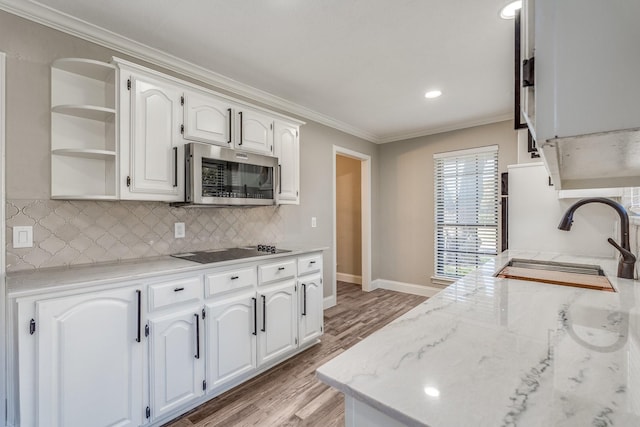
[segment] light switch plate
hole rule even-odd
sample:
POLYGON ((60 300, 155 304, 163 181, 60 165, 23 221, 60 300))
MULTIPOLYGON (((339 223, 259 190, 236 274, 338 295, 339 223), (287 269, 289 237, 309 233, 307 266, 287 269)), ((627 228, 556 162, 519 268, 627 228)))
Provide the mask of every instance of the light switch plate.
POLYGON ((311 227, 313 228, 317 227, 317 221, 316 217, 312 217, 311 220, 311 227))
POLYGON ((13 226, 13 248, 28 248, 33 247, 33 226, 13 226))
POLYGON ((184 238, 186 230, 185 229, 185 223, 174 223, 174 237, 177 238, 184 238))

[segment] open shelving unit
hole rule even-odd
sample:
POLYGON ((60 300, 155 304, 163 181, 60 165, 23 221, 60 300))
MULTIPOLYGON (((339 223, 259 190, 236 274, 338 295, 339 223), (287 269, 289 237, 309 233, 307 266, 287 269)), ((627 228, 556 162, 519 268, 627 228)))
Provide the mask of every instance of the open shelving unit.
POLYGON ((117 200, 116 87, 116 69, 114 65, 93 60, 74 58, 64 58, 53 62, 51 72, 51 195, 51 199, 110 200, 117 200))

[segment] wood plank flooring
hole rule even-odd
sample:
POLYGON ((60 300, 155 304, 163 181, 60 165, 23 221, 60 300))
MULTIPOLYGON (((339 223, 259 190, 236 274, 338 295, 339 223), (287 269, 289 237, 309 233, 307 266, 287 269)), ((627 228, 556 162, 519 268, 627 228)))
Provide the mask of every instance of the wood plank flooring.
POLYGON ((379 289, 368 293, 362 292, 360 286, 338 281, 337 292, 337 305, 325 311, 325 332, 321 339, 322 342, 264 373, 196 408, 168 424, 164 427, 263 426, 318 426, 327 427, 344 425, 344 408, 343 395, 315 378, 315 369, 375 331, 424 301, 423 297, 379 289))

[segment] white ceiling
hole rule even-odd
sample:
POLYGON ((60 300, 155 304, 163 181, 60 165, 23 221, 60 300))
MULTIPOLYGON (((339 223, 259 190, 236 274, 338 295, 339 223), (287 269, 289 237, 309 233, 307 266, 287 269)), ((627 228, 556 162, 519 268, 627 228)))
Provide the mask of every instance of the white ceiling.
POLYGON ((0 0, 0 8, 50 24, 57 20, 57 27, 77 34, 89 28, 93 40, 111 38, 111 48, 123 41, 140 43, 212 72, 213 80, 227 78, 227 88, 245 95, 260 90, 254 98, 339 128, 374 142, 386 142, 512 118, 513 100, 513 22, 499 19, 499 10, 508 0, 180 0, 121 0, 99 1, 73 0, 0 0), (424 93, 431 88, 442 89, 443 97, 433 100, 424 99, 424 93), (99 31, 99 27, 115 34, 99 31))

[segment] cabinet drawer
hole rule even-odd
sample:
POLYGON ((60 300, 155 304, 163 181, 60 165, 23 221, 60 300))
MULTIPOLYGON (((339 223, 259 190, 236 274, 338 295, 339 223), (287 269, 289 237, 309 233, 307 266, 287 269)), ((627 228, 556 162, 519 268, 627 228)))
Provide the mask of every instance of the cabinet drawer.
POLYGON ((202 299, 203 291, 201 277, 197 276, 183 279, 179 279, 167 282, 153 284, 149 286, 149 311, 161 309, 174 304, 196 301, 202 299))
POLYGON ((206 274, 206 297, 207 297, 229 291, 236 290, 253 286, 256 284, 256 271, 255 266, 251 268, 247 268, 206 274))
POLYGON ((322 271, 322 254, 315 254, 317 255, 305 256, 298 258, 298 275, 302 275, 314 273, 322 271))
POLYGON ((277 281, 294 278, 296 274, 296 260, 288 260, 276 263, 258 266, 258 270, 259 284, 265 284, 277 281))

